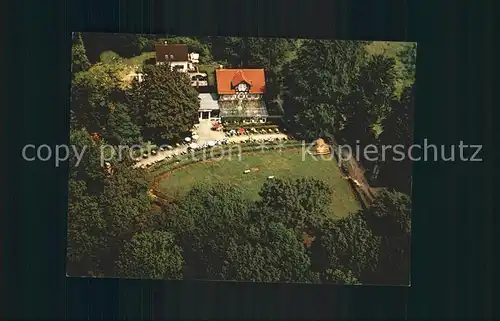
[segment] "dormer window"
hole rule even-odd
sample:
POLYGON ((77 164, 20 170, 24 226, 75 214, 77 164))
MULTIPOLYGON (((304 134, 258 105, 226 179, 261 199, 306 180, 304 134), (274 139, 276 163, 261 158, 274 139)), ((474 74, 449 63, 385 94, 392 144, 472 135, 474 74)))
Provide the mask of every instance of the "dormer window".
POLYGON ((242 82, 243 83, 238 84, 236 88, 236 92, 237 91, 241 92, 248 91, 248 85, 246 83, 242 82))

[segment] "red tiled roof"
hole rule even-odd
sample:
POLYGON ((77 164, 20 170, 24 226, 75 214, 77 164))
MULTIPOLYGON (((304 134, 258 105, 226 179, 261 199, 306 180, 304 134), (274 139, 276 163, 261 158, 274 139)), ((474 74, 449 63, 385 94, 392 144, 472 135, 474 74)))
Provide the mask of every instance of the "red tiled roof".
POLYGON ((234 87, 243 82, 247 83, 248 85, 252 85, 252 82, 246 78, 244 72, 243 74, 242 70, 238 70, 234 75, 231 81, 231 86, 234 87))
POLYGON ((238 85, 239 83, 244 82, 248 83, 250 86, 250 93, 259 94, 263 94, 265 91, 265 76, 264 69, 216 69, 216 74, 217 90, 219 94, 232 94, 236 93, 234 87, 238 85))

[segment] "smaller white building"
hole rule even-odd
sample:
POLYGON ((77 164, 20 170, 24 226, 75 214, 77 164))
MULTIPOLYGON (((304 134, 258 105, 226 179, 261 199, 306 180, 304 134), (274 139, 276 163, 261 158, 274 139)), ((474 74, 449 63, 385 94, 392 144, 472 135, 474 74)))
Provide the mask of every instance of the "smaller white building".
POLYGON ((194 64, 199 63, 199 55, 200 54, 196 53, 193 52, 189 54, 189 61, 194 64))
POLYGON ((200 93, 199 96, 200 101, 199 114, 199 120, 207 119, 212 120, 219 120, 220 107, 217 99, 217 95, 212 93, 200 93))

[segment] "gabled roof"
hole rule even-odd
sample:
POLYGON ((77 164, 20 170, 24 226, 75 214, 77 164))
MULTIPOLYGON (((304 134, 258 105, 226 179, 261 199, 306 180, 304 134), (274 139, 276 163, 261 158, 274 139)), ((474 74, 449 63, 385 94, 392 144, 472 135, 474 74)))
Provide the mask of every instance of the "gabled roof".
POLYGON ((248 79, 245 75, 242 70, 238 70, 234 75, 231 81, 231 85, 233 88, 237 86, 239 84, 243 82, 247 83, 248 85, 252 85, 252 81, 248 79))
POLYGON ((217 90, 219 94, 232 94, 236 93, 235 88, 239 83, 244 82, 248 83, 250 86, 250 93, 259 94, 263 94, 265 91, 265 76, 264 69, 216 69, 216 74, 217 90))
POLYGON ((176 62, 183 61, 181 62, 188 61, 188 46, 184 44, 156 44, 155 47, 156 57, 156 61, 159 62, 172 61, 176 62))

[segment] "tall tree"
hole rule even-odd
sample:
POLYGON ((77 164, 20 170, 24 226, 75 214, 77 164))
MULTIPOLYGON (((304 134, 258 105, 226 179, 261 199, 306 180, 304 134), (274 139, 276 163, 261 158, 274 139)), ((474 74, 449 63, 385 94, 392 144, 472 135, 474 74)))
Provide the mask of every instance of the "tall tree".
POLYGON ((330 269, 334 271, 338 269, 351 271, 354 277, 364 283, 365 279, 371 276, 372 272, 376 269, 378 262, 380 238, 374 235, 367 224, 365 219, 359 212, 337 221, 327 220, 311 246, 311 256, 313 260, 314 271, 315 270, 321 273, 323 281, 331 280, 332 275, 330 269))
POLYGON ((87 57, 86 50, 82 37, 81 33, 74 33, 73 37, 72 50, 72 72, 77 73, 83 71, 87 71, 91 65, 87 57))
MULTIPOLYGON (((395 89, 395 60, 382 55, 374 55, 359 69, 361 70, 351 93, 347 95, 345 102, 345 126, 342 131, 342 136, 353 146, 358 142, 363 151, 366 146, 371 144, 375 144, 375 134, 372 128, 374 124, 387 116, 395 99, 394 93, 395 89)), ((371 162, 365 158, 364 152, 362 155, 357 155, 367 169, 372 166, 371 162)))
POLYGON ((413 143, 414 117, 414 104, 415 86, 413 83, 410 87, 405 88, 401 96, 400 100, 395 102, 391 113, 383 122, 383 131, 379 137, 380 145, 393 146, 400 145, 400 151, 404 152, 403 157, 393 148, 389 149, 385 154, 385 160, 381 164, 378 179, 379 183, 409 195, 411 192, 412 166, 412 162, 409 157, 405 157, 407 150, 413 143))
POLYGON ((406 84, 411 84, 415 82, 416 72, 417 47, 417 43, 407 43, 398 53, 398 57, 402 63, 404 67, 404 75, 407 81, 406 84))
POLYGON ((116 263, 117 275, 121 277, 156 279, 181 279, 183 267, 182 249, 176 244, 174 236, 170 233, 158 231, 146 232, 134 235, 131 240, 124 245, 119 258, 116 263))
POLYGON ((301 46, 298 53, 298 57, 288 69, 286 80, 285 109, 285 116, 293 130, 306 139, 314 139, 321 135, 335 135, 341 126, 344 109, 344 99, 351 92, 358 75, 359 69, 365 58, 365 42, 349 41, 336 41, 306 40, 301 46))
POLYGON ((250 56, 250 52, 247 38, 237 37, 212 37, 211 40, 212 53, 215 59, 222 62, 226 62, 230 67, 235 68, 243 68, 248 62, 250 56))
POLYGON ((151 229, 152 222, 150 222, 151 201, 147 195, 147 182, 142 172, 132 168, 128 162, 121 163, 117 162, 111 162, 111 173, 106 176, 104 180, 104 190, 100 197, 100 204, 106 223, 106 237, 107 241, 106 248, 101 249, 103 260, 103 265, 112 272, 114 262, 123 243, 127 240, 135 233, 146 231, 151 229))
POLYGON ((374 202, 363 214, 374 234, 381 237, 381 243, 379 263, 376 280, 378 284, 391 284, 398 285, 409 284, 410 270, 411 216, 411 201, 409 196, 401 193, 384 190, 378 193, 377 198, 374 202))
POLYGON ((131 237, 133 233, 150 230, 151 226, 149 213, 151 205, 150 201, 146 194, 147 184, 142 172, 130 167, 132 161, 128 160, 121 162, 114 160, 110 161, 111 168, 105 169, 101 163, 101 157, 107 156, 107 148, 102 148, 105 142, 92 137, 85 129, 71 131, 70 139, 71 145, 77 150, 78 156, 72 152, 70 166, 69 195, 68 230, 68 257, 72 271, 78 271, 85 274, 91 273, 113 275, 113 266, 119 250, 123 242, 131 237))
POLYGON ((68 185, 68 225, 67 236, 68 240, 67 249, 67 258, 68 260, 67 273, 72 276, 78 276, 95 275, 96 272, 101 270, 100 257, 99 255, 102 248, 105 247, 105 234, 106 226, 102 211, 99 205, 99 200, 97 196, 90 195, 85 181, 70 179, 68 185))
POLYGON ((113 101, 120 100, 121 95, 119 86, 120 82, 117 76, 117 71, 115 66, 102 64, 100 63, 95 65, 87 71, 76 73, 72 82, 71 95, 71 108, 74 119, 74 123, 84 127, 90 132, 98 132, 102 134, 106 129, 106 124, 113 101))
POLYGON ((107 137, 110 142, 119 145, 128 145, 140 142, 141 140, 141 136, 140 127, 133 121, 132 117, 133 115, 129 108, 126 104, 122 103, 111 104, 113 105, 110 111, 107 122, 107 137))
POLYGON ((69 161, 69 178, 74 180, 83 181, 89 186, 89 192, 93 195, 99 195, 102 191, 103 187, 102 182, 104 178, 104 174, 101 168, 100 161, 101 154, 100 147, 104 143, 101 141, 96 141, 84 127, 79 129, 74 129, 70 131, 70 143, 71 145, 69 161))
POLYGON ((157 141, 162 140, 166 141, 179 139, 182 133, 189 131, 198 120, 198 116, 199 100, 197 91, 191 86, 190 81, 186 75, 172 70, 169 65, 145 66, 143 71, 145 76, 143 81, 133 85, 131 94, 136 97, 131 103, 138 104, 132 108, 139 112, 142 121, 143 137, 149 140, 157 141))
POLYGON ((84 129, 71 129, 70 134, 70 143, 72 148, 70 152, 68 194, 68 247, 67 251, 68 263, 68 274, 73 275, 94 275, 101 270, 100 251, 105 245, 105 238, 106 224, 99 201, 99 196, 103 189, 103 181, 104 175, 100 165, 100 156, 99 143, 94 141, 89 133, 84 129))

